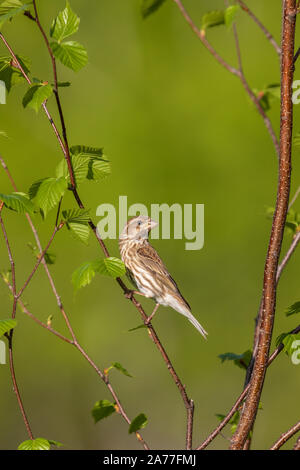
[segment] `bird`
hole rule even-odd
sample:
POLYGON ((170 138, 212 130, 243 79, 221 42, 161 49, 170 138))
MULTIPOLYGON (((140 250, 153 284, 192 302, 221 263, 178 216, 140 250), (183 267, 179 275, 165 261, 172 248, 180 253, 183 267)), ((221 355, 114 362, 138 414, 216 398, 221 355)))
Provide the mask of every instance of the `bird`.
POLYGON ((150 323, 160 305, 165 306, 169 306, 186 317, 201 334, 206 339, 207 333, 195 317, 191 314, 191 308, 180 292, 176 283, 169 273, 165 265, 155 249, 148 241, 149 232, 159 224, 147 216, 140 215, 129 220, 125 225, 119 237, 119 247, 122 260, 126 268, 126 273, 130 280, 137 290, 128 291, 132 294, 139 294, 155 300, 156 304, 153 311, 146 320, 146 324, 150 323))

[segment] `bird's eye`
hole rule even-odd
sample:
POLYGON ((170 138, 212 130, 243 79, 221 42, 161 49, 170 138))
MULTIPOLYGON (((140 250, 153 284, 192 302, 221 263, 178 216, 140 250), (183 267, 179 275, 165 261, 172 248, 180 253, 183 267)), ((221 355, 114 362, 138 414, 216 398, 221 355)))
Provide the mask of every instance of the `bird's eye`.
POLYGON ((138 221, 137 225, 140 226, 142 222, 140 221, 138 221))

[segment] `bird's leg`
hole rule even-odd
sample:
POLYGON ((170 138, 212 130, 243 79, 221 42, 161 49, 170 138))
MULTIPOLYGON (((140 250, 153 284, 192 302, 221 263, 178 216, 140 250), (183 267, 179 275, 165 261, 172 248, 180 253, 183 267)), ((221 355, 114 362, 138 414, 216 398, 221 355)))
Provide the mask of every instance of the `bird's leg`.
POLYGON ((146 295, 141 292, 136 290, 132 290, 128 289, 125 293, 126 294, 124 294, 126 298, 131 300, 134 294, 135 295, 141 295, 145 297, 147 297, 146 295))
POLYGON ((156 312, 157 311, 160 304, 158 303, 156 303, 156 304, 153 311, 149 317, 148 315, 147 321, 146 319, 145 323, 147 326, 151 321, 153 318, 156 312))

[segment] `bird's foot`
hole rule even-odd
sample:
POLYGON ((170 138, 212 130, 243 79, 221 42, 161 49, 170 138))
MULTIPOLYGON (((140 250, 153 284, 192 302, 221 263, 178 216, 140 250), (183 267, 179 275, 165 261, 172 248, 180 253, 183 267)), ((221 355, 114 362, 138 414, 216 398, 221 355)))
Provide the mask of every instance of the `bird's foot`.
POLYGON ((128 289, 124 294, 126 299, 132 300, 134 293, 135 293, 134 290, 132 290, 128 289))

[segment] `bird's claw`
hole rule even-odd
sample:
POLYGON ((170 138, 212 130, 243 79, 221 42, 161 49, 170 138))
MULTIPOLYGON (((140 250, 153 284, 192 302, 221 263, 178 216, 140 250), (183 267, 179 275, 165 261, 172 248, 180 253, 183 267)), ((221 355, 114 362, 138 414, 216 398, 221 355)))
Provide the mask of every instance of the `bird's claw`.
POLYGON ((126 298, 130 300, 132 300, 134 293, 134 291, 133 290, 129 290, 124 293, 125 297, 126 298))

